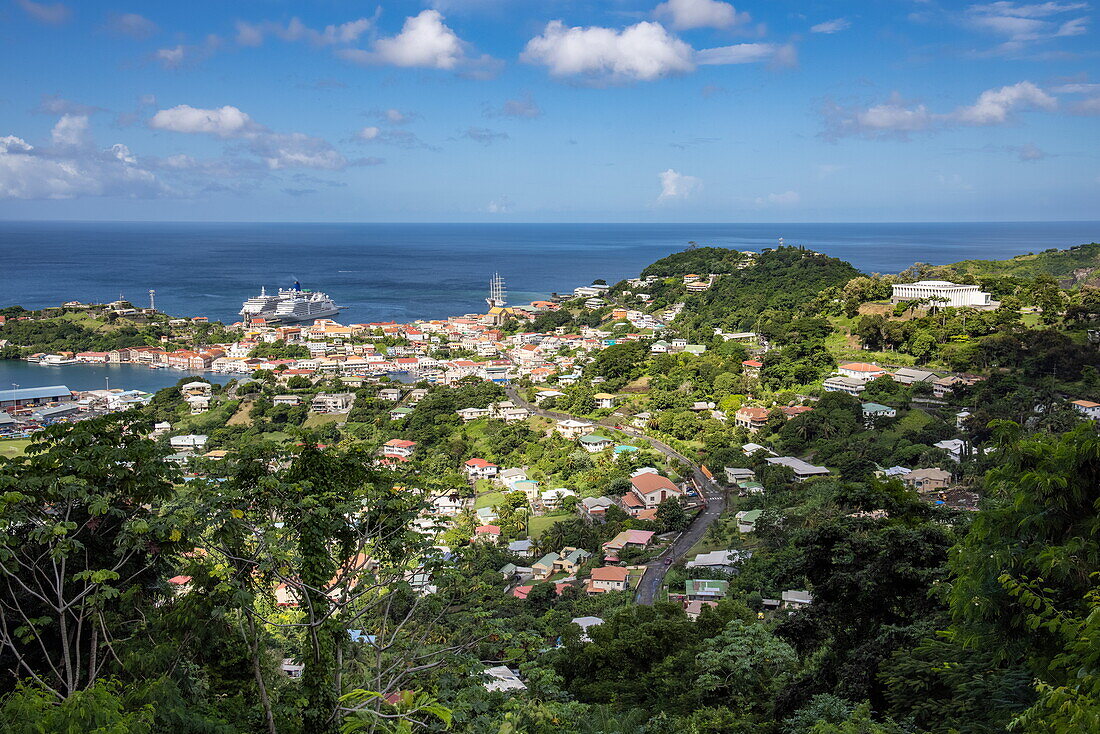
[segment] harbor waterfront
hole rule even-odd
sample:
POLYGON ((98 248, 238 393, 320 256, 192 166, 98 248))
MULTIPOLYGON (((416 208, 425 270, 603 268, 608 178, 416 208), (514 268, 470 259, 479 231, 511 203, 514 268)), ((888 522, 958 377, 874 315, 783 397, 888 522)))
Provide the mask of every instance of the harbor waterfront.
POLYGON ((508 280, 511 301, 531 301, 601 278, 612 284, 691 242, 754 251, 775 246, 780 238, 848 261, 864 272, 899 272, 917 261, 938 264, 973 258, 997 259, 1100 239, 1100 222, 799 224, 320 224, 1 222, 0 226, 0 270, 6 305, 17 304, 33 310, 67 301, 109 302, 122 295, 140 306, 148 305, 147 291, 155 288, 157 309, 178 316, 203 315, 229 324, 238 320, 242 302, 266 287, 271 294, 298 281, 327 294, 343 309, 336 319, 342 323, 445 318, 480 309, 488 273, 498 272, 508 280))
POLYGON ((185 377, 200 377, 214 383, 224 384, 233 379, 240 379, 241 375, 232 375, 201 371, 187 371, 172 369, 151 369, 147 366, 134 364, 82 363, 55 365, 46 365, 18 360, 0 360, 0 389, 9 389, 17 385, 21 387, 34 387, 46 385, 64 385, 74 390, 93 390, 108 387, 153 392, 174 385, 185 377))

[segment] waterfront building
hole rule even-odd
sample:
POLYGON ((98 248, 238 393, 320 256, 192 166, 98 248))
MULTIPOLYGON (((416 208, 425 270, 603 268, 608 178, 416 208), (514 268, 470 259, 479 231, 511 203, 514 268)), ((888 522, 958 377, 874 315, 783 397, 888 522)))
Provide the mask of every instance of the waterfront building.
POLYGON ((0 409, 9 408, 18 408, 41 405, 52 403, 66 402, 72 399, 72 393, 67 386, 61 385, 54 386, 0 390, 0 409))

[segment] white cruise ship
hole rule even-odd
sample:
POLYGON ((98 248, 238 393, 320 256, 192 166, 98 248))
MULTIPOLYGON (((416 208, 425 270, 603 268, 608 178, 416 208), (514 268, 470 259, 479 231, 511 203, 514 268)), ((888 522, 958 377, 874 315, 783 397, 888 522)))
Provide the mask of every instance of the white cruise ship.
POLYGON ((277 296, 267 295, 265 289, 261 288, 261 294, 245 301, 239 314, 247 319, 264 318, 267 322, 290 323, 325 318, 338 314, 340 307, 326 294, 302 289, 300 283, 296 281, 291 289, 280 289, 277 296))

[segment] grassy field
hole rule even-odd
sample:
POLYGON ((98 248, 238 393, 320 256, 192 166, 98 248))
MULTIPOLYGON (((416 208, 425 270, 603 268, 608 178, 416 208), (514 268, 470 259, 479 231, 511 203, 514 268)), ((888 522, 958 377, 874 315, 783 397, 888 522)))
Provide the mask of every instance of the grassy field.
POLYGON ((25 449, 31 442, 27 439, 13 439, 0 441, 0 456, 8 458, 12 458, 23 454, 25 449))
POLYGON ((252 421, 250 415, 254 403, 250 401, 241 404, 236 413, 227 420, 227 425, 233 426, 236 425, 242 425, 246 426, 251 425, 252 421))
POLYGON ((474 510, 487 507, 491 507, 502 504, 504 500, 504 493, 499 491, 495 491, 479 494, 475 499, 474 510))
POLYGON ((348 413, 330 413, 326 414, 310 414, 307 418, 303 425, 304 428, 313 428, 332 423, 346 423, 348 415, 348 413))
POLYGON ((572 515, 559 515, 555 516, 543 516, 531 517, 529 523, 529 538, 537 538, 551 526, 556 523, 563 520, 569 519, 572 515))

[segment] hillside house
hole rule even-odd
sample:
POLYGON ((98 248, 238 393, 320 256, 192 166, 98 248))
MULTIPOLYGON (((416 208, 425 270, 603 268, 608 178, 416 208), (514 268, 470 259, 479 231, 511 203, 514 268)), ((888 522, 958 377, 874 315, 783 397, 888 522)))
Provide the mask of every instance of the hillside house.
POLYGON ((766 425, 770 412, 767 408, 746 406, 738 409, 735 415, 735 425, 747 429, 750 433, 754 433, 760 430, 766 425))
POLYGON ((344 413, 349 411, 353 405, 355 400, 355 394, 348 392, 346 393, 322 393, 313 398, 311 402, 311 410, 316 413, 323 414, 344 413))
POLYGON ((613 445, 613 441, 609 438, 598 434, 592 434, 583 436, 579 439, 580 446, 586 451, 590 453, 599 453, 609 448, 613 445))
POLYGON ((946 488, 951 484, 952 473, 938 468, 927 468, 914 470, 899 476, 902 482, 920 492, 934 491, 946 488))
POLYGON ((592 595, 614 591, 625 591, 628 587, 629 571, 624 568, 611 566, 596 568, 591 571, 590 579, 586 588, 586 593, 592 595))
POLYGON ((567 420, 559 421, 555 427, 559 434, 568 440, 574 440, 593 432, 596 427, 592 424, 567 418, 567 420))
POLYGON ((632 490, 626 494, 633 494, 641 503, 643 509, 654 509, 662 502, 670 498, 681 498, 684 492, 668 478, 654 473, 643 473, 631 478, 632 490))
POLYGON ((867 382, 884 375, 888 374, 887 370, 877 365, 866 363, 856 362, 838 363, 837 371, 842 376, 858 380, 862 382, 867 382))
POLYGON ((856 378, 845 376, 831 376, 824 380, 822 386, 826 392, 842 392, 856 397, 866 389, 865 382, 856 378))
POLYGON ((791 469, 794 473, 794 478, 796 482, 802 482, 817 476, 828 476, 831 472, 825 467, 816 466, 795 457, 773 457, 765 459, 769 464, 776 465, 785 466, 791 469))
POLYGON ((403 439, 392 439, 383 444, 383 455, 387 457, 393 457, 407 459, 412 456, 416 446, 416 442, 403 439))
POLYGON ((464 470, 469 478, 473 480, 484 479, 490 479, 497 476, 499 470, 498 466, 484 459, 478 458, 471 458, 464 463, 464 470))

